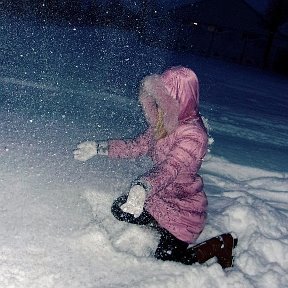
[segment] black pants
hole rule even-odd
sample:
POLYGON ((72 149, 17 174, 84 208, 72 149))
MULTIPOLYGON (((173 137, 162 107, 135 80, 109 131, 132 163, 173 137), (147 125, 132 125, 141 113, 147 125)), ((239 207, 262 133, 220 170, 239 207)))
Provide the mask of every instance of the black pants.
POLYGON ((158 259, 165 260, 175 261, 179 262, 183 257, 189 244, 178 239, 165 229, 159 226, 155 219, 144 209, 140 216, 136 218, 131 214, 123 212, 120 207, 127 201, 127 195, 123 195, 116 199, 112 205, 111 211, 115 218, 120 221, 124 221, 133 224, 141 225, 145 225, 157 229, 160 234, 160 238, 158 246, 153 256, 158 259))

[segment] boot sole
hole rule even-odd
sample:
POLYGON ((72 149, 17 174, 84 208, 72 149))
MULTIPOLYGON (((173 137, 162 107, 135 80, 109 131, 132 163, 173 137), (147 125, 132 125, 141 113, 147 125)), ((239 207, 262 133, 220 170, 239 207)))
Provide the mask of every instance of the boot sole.
POLYGON ((231 267, 235 266, 234 265, 235 256, 235 252, 234 250, 238 244, 238 237, 236 233, 234 232, 232 232, 230 233, 233 239, 233 243, 232 256, 232 263, 231 267))
POLYGON ((233 248, 237 248, 236 247, 238 244, 238 238, 234 238, 233 247, 233 248))

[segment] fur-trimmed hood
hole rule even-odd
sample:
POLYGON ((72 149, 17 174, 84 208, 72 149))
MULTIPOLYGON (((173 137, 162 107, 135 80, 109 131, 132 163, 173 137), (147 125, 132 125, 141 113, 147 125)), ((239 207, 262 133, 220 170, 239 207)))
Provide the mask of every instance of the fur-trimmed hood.
POLYGON ((155 127, 157 122, 157 106, 164 112, 164 126, 169 135, 171 133, 178 127, 178 125, 189 120, 194 119, 199 117, 199 112, 198 108, 199 102, 199 86, 196 74, 191 70, 181 66, 177 66, 169 69, 160 75, 155 74, 144 78, 141 83, 139 99, 142 105, 148 123, 153 127, 155 127))

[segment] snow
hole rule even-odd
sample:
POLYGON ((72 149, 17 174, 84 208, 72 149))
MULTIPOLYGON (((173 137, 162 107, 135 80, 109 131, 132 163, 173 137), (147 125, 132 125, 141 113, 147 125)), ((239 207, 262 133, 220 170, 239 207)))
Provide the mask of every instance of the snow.
POLYGON ((212 60, 146 46, 140 43, 135 35, 124 31, 86 27, 40 25, 32 21, 17 21, 1 17, 0 23, 1 50, 0 81, 0 188, 0 278, 1 288, 124 287, 257 287, 261 288, 288 287, 288 196, 287 141, 288 137, 287 104, 288 87, 286 78, 266 72, 212 60), (151 256, 157 244, 158 235, 149 229, 119 222, 110 213, 111 202, 129 188, 130 181, 151 167, 151 161, 144 157, 133 160, 110 160, 102 156, 83 163, 74 160, 71 153, 78 143, 85 140, 134 137, 145 129, 146 124, 137 101, 137 86, 144 75, 162 72, 166 67, 178 64, 189 66, 199 75, 201 90, 201 110, 212 128, 211 134, 215 141, 201 169, 209 202, 208 222, 198 242, 230 230, 238 234, 239 240, 234 268, 224 272, 214 259, 202 265, 185 266, 177 263, 157 261, 151 256))

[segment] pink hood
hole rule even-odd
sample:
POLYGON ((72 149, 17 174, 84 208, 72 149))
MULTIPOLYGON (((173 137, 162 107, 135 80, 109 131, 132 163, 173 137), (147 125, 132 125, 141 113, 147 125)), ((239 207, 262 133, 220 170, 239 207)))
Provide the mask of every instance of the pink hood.
POLYGON ((173 132, 179 124, 189 120, 194 119, 199 117, 198 107, 199 103, 199 88, 197 76, 192 70, 181 66, 177 66, 169 69, 160 75, 155 74, 144 78, 141 87, 139 97, 148 123, 153 127, 155 127, 157 120, 157 106, 161 108, 164 113, 164 125, 166 130, 169 134, 173 132))

